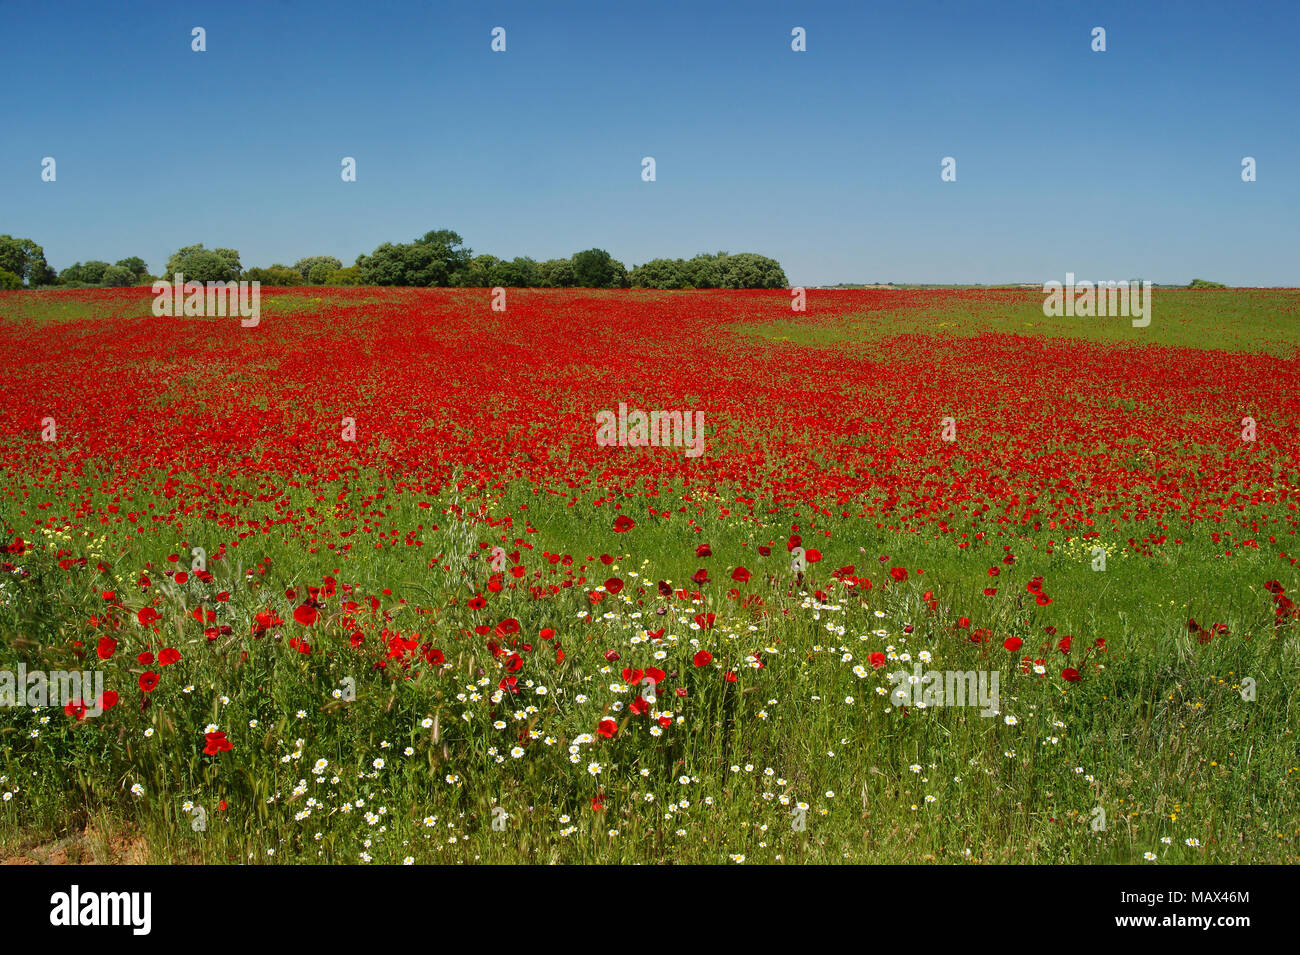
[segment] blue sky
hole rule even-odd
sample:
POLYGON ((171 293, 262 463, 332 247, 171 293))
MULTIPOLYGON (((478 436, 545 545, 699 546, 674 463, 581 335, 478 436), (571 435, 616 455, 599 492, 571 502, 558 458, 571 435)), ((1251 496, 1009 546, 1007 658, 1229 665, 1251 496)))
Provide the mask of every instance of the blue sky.
POLYGON ((80 260, 142 256, 156 272, 175 248, 194 243, 238 248, 245 267, 331 253, 348 264, 383 241, 406 241, 435 228, 455 228, 476 252, 545 259, 600 246, 627 264, 717 250, 761 252, 781 260, 793 285, 885 281, 975 283, 1140 277, 1177 284, 1197 276, 1242 285, 1300 285, 1300 58, 1296 54, 1297 3, 857 2, 580 3, 268 2, 255 3, 0 3, 6 74, 22 80, 0 127, 0 231, 36 239, 56 270, 80 260), (357 183, 340 181, 342 157, 357 159, 357 183), (189 49, 193 26, 207 29, 207 53, 189 49), (940 160, 957 159, 957 182, 940 182, 940 160), (1241 182, 1243 156, 1257 159, 1258 181, 1241 182), (641 157, 655 157, 657 181, 641 181, 641 157), (1094 26, 1107 29, 1107 52, 1090 50, 1094 26), (40 181, 44 156, 57 160, 57 182, 40 181), (506 53, 489 49, 494 26, 506 28, 506 53), (790 50, 795 25, 807 30, 807 52, 790 50))

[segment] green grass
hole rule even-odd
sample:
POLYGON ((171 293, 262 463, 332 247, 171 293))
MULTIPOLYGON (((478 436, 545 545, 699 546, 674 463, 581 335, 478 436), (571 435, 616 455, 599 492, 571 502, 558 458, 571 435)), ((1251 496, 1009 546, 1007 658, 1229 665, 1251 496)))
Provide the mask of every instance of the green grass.
POLYGON ((921 289, 906 293, 916 304, 879 311, 826 315, 836 311, 834 290, 815 290, 809 293, 809 312, 790 317, 788 302, 773 302, 773 313, 782 316, 772 321, 736 326, 738 334, 798 345, 821 347, 871 347, 895 335, 973 336, 989 332, 1093 341, 1111 345, 1153 345, 1291 356, 1300 344, 1300 294, 1294 290, 1240 289, 1218 290, 1153 289, 1151 324, 1135 328, 1129 318, 1048 317, 1043 314, 1043 293, 1031 289, 1017 292, 1010 307, 1005 293, 987 299, 953 298, 936 308, 934 297, 921 289))
MULTIPOLYGON (((1002 546, 957 552, 948 544, 827 519, 814 579, 824 588, 832 569, 851 562, 877 582, 864 598, 838 597, 817 611, 791 585, 782 541, 789 528, 717 517, 716 506, 690 507, 693 518, 658 523, 634 504, 625 509, 638 521, 635 562, 587 566, 588 583, 541 602, 507 591, 479 615, 464 608, 465 597, 484 589, 485 561, 467 556, 492 529, 459 521, 447 505, 478 506, 465 495, 425 510, 403 495, 381 521, 396 528, 441 526, 419 536, 450 570, 407 547, 341 559, 269 536, 256 541, 270 568, 242 585, 230 560, 213 563, 215 584, 174 587, 156 643, 182 652, 142 713, 131 691, 109 715, 76 724, 56 711, 7 710, 0 738, 0 788, 18 791, 0 812, 0 845, 17 846, 84 828, 138 832, 158 862, 403 861, 725 862, 739 854, 752 861, 1139 862, 1148 850, 1165 862, 1296 862, 1296 633, 1276 630, 1262 580, 1280 573, 1276 556, 1248 549, 1228 560, 1206 539, 1140 557, 1112 549, 1100 594, 1088 544, 1032 533, 1015 544, 995 599, 980 594, 1002 546), (381 594, 393 629, 426 634, 445 652, 448 670, 415 667, 405 680, 373 667, 375 634, 358 654, 337 611, 311 629, 312 654, 294 653, 286 589, 317 582, 337 569, 364 594, 381 594), (607 703, 634 695, 608 691, 620 668, 654 663, 637 636, 649 625, 679 638, 668 659, 691 696, 668 704, 688 721, 656 741, 637 717, 614 740, 582 745, 577 766, 567 758, 570 741, 593 730, 607 703), (885 647, 934 654, 928 670, 1000 670, 1003 721, 969 708, 891 709, 875 690, 891 685, 873 669, 861 680, 851 668, 885 647), (543 626, 556 629, 568 658, 557 666, 536 650, 525 673, 550 691, 521 719, 486 698, 501 675, 479 639, 459 631, 510 616, 532 643, 543 626), (1105 637, 1104 666, 1076 685, 1055 678, 1065 656, 1045 649, 1052 678, 1023 675, 1000 641, 1018 635, 1036 656, 1048 622, 1084 643, 1105 637), (683 585, 700 564, 720 579, 737 563, 756 573, 744 590, 762 599, 765 618, 714 594, 707 609, 634 593, 637 579, 683 585), (592 585, 616 575, 628 583, 612 619, 577 620, 592 585), (691 667, 693 636, 730 667, 757 650, 767 665, 726 684, 718 670, 691 667), (209 643, 188 614, 199 603, 238 623, 234 635, 209 643), (252 614, 272 603, 282 611, 284 640, 244 638, 252 614), (213 758, 195 751, 209 721, 228 731, 237 749, 213 758), (976 645, 948 622, 963 614, 994 630, 995 642, 976 645), (1054 598, 1050 609, 1025 601, 1024 582, 1041 573, 1054 598), (1188 616, 1230 631, 1202 645, 1185 629, 1188 616), (519 760, 508 755, 522 725, 544 733, 519 760), (688 627, 700 608, 717 612, 718 630, 707 636, 688 627), (910 581, 885 587, 884 565, 911 568, 910 581), (196 833, 186 801, 205 807, 207 828, 196 833), (355 701, 333 699, 347 677, 355 681, 355 701), (1242 699, 1241 677, 1257 681, 1257 699, 1242 699), (503 832, 490 826, 497 805, 509 813, 503 832), (922 609, 924 590, 933 590, 941 612, 922 609), (456 699, 486 678, 479 701, 456 699), (797 804, 807 804, 804 830, 793 829, 797 804), (779 542, 771 558, 753 552, 770 538, 779 542), (701 540, 711 543, 714 558, 693 558, 701 540), (1090 826, 1098 806, 1105 812, 1105 830, 1090 826), (226 605, 209 599, 215 589, 230 590, 226 605)), ((0 628, 28 665, 73 665, 66 648, 90 615, 103 612, 100 588, 117 588, 131 613, 144 603, 129 585, 148 560, 166 567, 166 545, 97 555, 94 542, 68 538, 61 547, 112 562, 112 574, 73 577, 37 557, 22 588, 7 584, 0 628)), ((602 510, 547 506, 521 488, 487 497, 485 518, 501 519, 529 503, 536 551, 523 553, 531 574, 541 551, 599 556, 589 541, 607 538, 602 510)), ((134 681, 136 643, 126 640, 106 669, 113 687, 134 681)), ((310 506, 290 492, 288 507, 310 506)))

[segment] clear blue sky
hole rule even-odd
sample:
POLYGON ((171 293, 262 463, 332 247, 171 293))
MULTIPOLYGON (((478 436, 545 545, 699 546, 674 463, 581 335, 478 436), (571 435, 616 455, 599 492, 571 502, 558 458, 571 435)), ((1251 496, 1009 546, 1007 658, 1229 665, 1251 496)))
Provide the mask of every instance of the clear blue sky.
POLYGON ((0 232, 34 238, 57 270, 79 260, 141 256, 158 272, 173 249, 196 242, 239 249, 244 267, 331 253, 348 264, 383 241, 405 241, 434 228, 455 228, 476 252, 544 259, 600 246, 627 264, 706 251, 756 251, 780 259, 793 285, 865 281, 970 283, 1140 276, 1177 284, 1197 276, 1242 285, 1300 285, 1300 4, 1293 2, 784 2, 362 2, 59 3, 0 2, 3 57, 12 95, 0 125, 0 232), (957 183, 939 181, 943 156, 957 159, 957 183), (343 156, 357 158, 358 182, 339 179, 343 156), (207 53, 189 49, 193 26, 207 28, 207 53), (1257 158, 1258 182, 1241 182, 1243 156, 1257 158), (1090 50, 1092 27, 1107 28, 1107 52, 1090 50), (494 26, 507 28, 507 52, 489 50, 494 26), (794 26, 807 28, 807 53, 789 48, 794 26), (39 179, 44 156, 57 159, 57 183, 39 179), (641 181, 641 157, 657 160, 657 182, 641 181))

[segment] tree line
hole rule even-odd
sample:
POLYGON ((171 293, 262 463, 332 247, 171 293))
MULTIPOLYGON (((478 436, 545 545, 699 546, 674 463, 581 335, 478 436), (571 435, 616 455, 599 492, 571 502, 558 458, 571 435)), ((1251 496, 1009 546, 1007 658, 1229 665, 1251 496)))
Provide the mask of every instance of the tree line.
MULTIPOLYGON (((337 286, 482 287, 714 289, 783 288, 789 283, 778 261, 755 253, 701 253, 689 259, 655 259, 629 269, 603 249, 580 250, 569 258, 538 261, 525 256, 507 260, 488 254, 473 254, 454 230, 433 230, 409 243, 383 243, 369 254, 359 255, 351 267, 332 256, 309 256, 291 265, 243 268, 237 249, 208 249, 201 243, 181 248, 172 254, 159 278, 169 280, 178 272, 192 282, 258 281, 267 286, 330 285, 337 286)), ((42 247, 31 240, 0 234, 0 289, 52 287, 79 288, 141 286, 155 281, 143 259, 134 256, 112 263, 96 260, 75 263, 56 274, 47 264, 42 247)))

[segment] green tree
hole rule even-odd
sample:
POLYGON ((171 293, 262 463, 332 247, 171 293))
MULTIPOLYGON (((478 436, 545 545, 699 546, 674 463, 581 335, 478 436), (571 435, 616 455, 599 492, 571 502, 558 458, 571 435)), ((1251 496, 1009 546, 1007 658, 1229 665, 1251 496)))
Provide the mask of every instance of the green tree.
POLYGON ((787 279, 781 266, 773 259, 752 253, 739 253, 722 257, 719 262, 720 274, 717 287, 728 289, 770 289, 787 287, 787 279))
POLYGON ((124 268, 131 272, 135 284, 142 282, 147 278, 149 273, 147 264, 139 256, 132 256, 120 260, 114 264, 118 267, 124 268))
POLYGON ((628 283, 627 273, 623 264, 612 258, 609 253, 601 249, 589 249, 574 254, 571 258, 574 282, 577 287, 590 288, 617 288, 626 287, 628 283))
POLYGON ((81 268, 81 280, 92 285, 102 285, 104 274, 110 267, 109 263, 98 260, 89 260, 81 268))
POLYGON ((364 280, 358 267, 356 265, 334 271, 329 277, 326 284, 332 286, 359 286, 364 284, 364 280))
POLYGON ((20 276, 6 269, 0 268, 0 290, 15 290, 24 288, 23 282, 20 276))
POLYGON ((449 284, 460 287, 488 287, 493 284, 491 280, 493 272, 500 264, 501 260, 495 256, 488 254, 476 255, 461 269, 452 275, 449 284))
POLYGON ((575 282, 572 264, 569 259, 550 259, 538 264, 539 287, 564 288, 573 287, 575 282))
POLYGON ((209 282, 238 280, 242 271, 237 250, 227 249, 206 249, 203 244, 194 245, 181 248, 169 258, 163 278, 171 281, 176 273, 181 273, 185 281, 202 283, 209 282))
POLYGON ((19 276, 22 281, 31 286, 51 284, 55 278, 55 274, 46 261, 43 248, 32 240, 25 238, 17 238, 6 234, 0 236, 0 268, 11 273, 19 276))
POLYGON ((375 285, 426 286, 447 286, 452 276, 466 268, 472 257, 472 251, 463 247, 463 239, 452 230, 436 230, 428 233, 408 245, 384 243, 369 255, 359 256, 356 262, 366 284, 375 285))
POLYGON ((538 263, 530 257, 517 257, 509 261, 501 261, 492 271, 490 281, 491 287, 522 288, 537 287, 542 281, 538 263))
POLYGON ((684 260, 660 258, 651 260, 633 269, 629 276, 630 286, 639 288, 678 289, 689 286, 684 260))
POLYGON ((726 257, 726 253, 720 252, 712 255, 706 253, 698 254, 683 264, 683 270, 686 280, 686 286, 699 289, 711 289, 720 287, 720 283, 722 275, 721 260, 726 257))
POLYGON ((131 269, 118 265, 109 265, 103 271, 100 284, 106 287, 129 287, 135 285, 137 280, 135 273, 131 269))
POLYGON ((305 284, 302 275, 296 268, 291 268, 278 263, 266 268, 250 268, 243 275, 244 280, 251 282, 256 281, 264 286, 277 287, 290 287, 305 284))
POLYGON ((337 258, 330 256, 314 256, 301 259, 292 267, 299 271, 304 281, 310 284, 324 284, 323 281, 319 282, 312 281, 310 274, 313 268, 321 264, 328 266, 328 270, 323 273, 317 273, 327 275, 328 273, 342 268, 342 262, 337 258))
POLYGON ((334 260, 335 262, 319 261, 312 265, 307 276, 307 282, 311 285, 322 285, 326 284, 330 276, 341 268, 341 262, 334 260))

